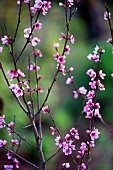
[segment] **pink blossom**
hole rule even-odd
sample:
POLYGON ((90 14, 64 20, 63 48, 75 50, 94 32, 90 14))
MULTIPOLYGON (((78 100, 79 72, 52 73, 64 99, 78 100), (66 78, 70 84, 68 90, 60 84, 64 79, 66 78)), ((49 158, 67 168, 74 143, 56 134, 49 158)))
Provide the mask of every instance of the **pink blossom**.
POLYGON ((9 38, 5 35, 2 39, 1 37, 2 44, 8 45, 9 43, 9 38))
POLYGON ((25 74, 19 69, 17 70, 18 76, 25 77, 25 74))
POLYGON ((39 50, 38 49, 37 55, 40 57, 42 57, 42 52, 39 50))
POLYGON ((96 79, 96 73, 93 69, 89 69, 86 73, 86 74, 93 79, 90 80, 94 80, 95 77, 96 79))
POLYGON ((69 7, 69 8, 74 5, 73 1, 74 2, 73 0, 67 0, 67 7, 69 7))
POLYGON ((34 37, 31 41, 31 43, 33 47, 37 45, 37 43, 41 42, 39 41, 41 40, 37 38, 39 37, 34 37))
POLYGON ((54 135, 57 130, 58 129, 56 129, 52 127, 50 127, 51 131, 51 134, 54 135))
POLYGON ((24 3, 29 3, 31 1, 29 0, 24 0, 24 3))
POLYGON ((34 24, 35 28, 36 29, 40 30, 42 27, 42 23, 39 23, 38 21, 34 24))
POLYGON ((0 148, 5 146, 7 142, 6 140, 1 140, 0 138, 0 148))
POLYGON ((94 98, 95 94, 94 90, 90 91, 89 91, 87 95, 87 99, 90 99, 94 98))
POLYGON ((61 136, 60 135, 56 137, 55 141, 56 143, 55 144, 60 148, 63 146, 62 143, 63 142, 61 136))
POLYGON ((95 55, 90 54, 86 57, 90 60, 93 60, 95 62, 99 62, 100 60, 100 59, 99 55, 93 54, 95 55))
POLYGON ((74 95, 74 98, 77 99, 78 97, 78 93, 75 91, 73 91, 74 95))
POLYGON ((29 101, 27 102, 28 106, 30 106, 31 108, 32 104, 31 101, 29 101))
POLYGON ((29 38, 29 37, 31 33, 31 28, 30 27, 25 29, 24 30, 24 38, 27 38, 25 39, 29 38))
POLYGON ((100 108, 100 104, 98 103, 97 102, 94 106, 95 109, 99 109, 100 108))
POLYGON ((15 78, 16 78, 20 76, 25 77, 25 74, 24 73, 19 70, 21 69, 16 70, 18 71, 14 70, 8 70, 7 73, 11 78, 11 80, 9 81, 11 81, 15 78))
POLYGON ((64 59, 67 57, 65 56, 59 56, 57 61, 61 64, 63 64, 67 61, 64 59))
POLYGON ((69 72, 71 72, 75 69, 72 67, 71 67, 69 68, 69 72))
POLYGON ((10 159, 8 160, 12 159, 13 155, 12 153, 8 151, 7 155, 6 153, 8 159, 10 159))
POLYGON ((86 88, 82 86, 82 87, 79 88, 79 92, 84 95, 87 93, 87 89, 84 89, 86 88))
POLYGON ((94 55, 96 54, 92 55, 92 60, 95 62, 99 62, 100 60, 100 56, 98 55, 94 55))
POLYGON ((28 70, 32 71, 33 70, 35 72, 40 70, 40 67, 35 65, 35 64, 28 66, 28 70))
POLYGON ((89 144, 90 146, 91 147, 95 147, 95 145, 94 140, 92 142, 91 140, 89 144))
POLYGON ((3 47, 0 46, 0 53, 1 55, 3 51, 3 47))
POLYGON ((84 156, 84 152, 82 151, 78 151, 78 155, 75 157, 78 159, 82 158, 84 156))
POLYGON ((92 54, 90 54, 86 57, 90 60, 92 60, 92 54))
POLYGON ((68 134, 66 134, 65 139, 68 144, 71 140, 71 136, 68 134))
POLYGON ((0 117, 0 129, 6 126, 5 119, 5 115, 1 116, 0 117))
POLYGON ((86 106, 87 105, 90 107, 94 106, 93 100, 91 99, 90 99, 86 102, 86 106))
MULTIPOLYGON (((75 147, 75 145, 72 145, 73 140, 72 142, 72 140, 68 140, 68 143, 64 142, 62 142, 63 150, 63 151, 65 155, 69 155, 72 154, 72 150, 76 150, 75 147)), ((68 135, 66 140, 70 137, 68 135)))
POLYGON ((35 4, 34 7, 38 9, 42 8, 43 3, 42 0, 35 0, 35 4))
POLYGON ((94 140, 98 138, 100 133, 97 128, 94 127, 94 129, 90 134, 91 140, 94 140))
POLYGON ((61 7, 65 6, 64 5, 64 4, 60 2, 59 5, 61 7))
POLYGON ((72 154, 72 150, 67 144, 64 148, 63 146, 63 151, 65 155, 71 155, 72 154))
POLYGON ((46 15, 47 13, 46 9, 44 8, 42 8, 41 11, 43 15, 46 15))
POLYGON ((70 39, 71 44, 74 44, 75 40, 74 36, 72 34, 69 39, 70 39))
POLYGON ((96 89, 97 82, 95 81, 91 81, 93 82, 89 82, 89 86, 90 85, 92 89, 96 89))
POLYGON ((49 107, 48 106, 44 106, 42 109, 42 110, 44 114, 49 112, 49 107))
POLYGON ((85 170, 86 168, 86 166, 83 162, 79 167, 78 165, 78 170, 85 170))
POLYGON ((106 21, 111 18, 111 13, 106 11, 105 13, 104 11, 104 20, 106 20, 106 21))
POLYGON ((59 47, 59 43, 54 43, 53 46, 57 51, 59 47))
POLYGON ((5 170, 12 170, 13 169, 13 165, 4 165, 5 170))
POLYGON ((73 83, 73 77, 72 75, 70 79, 70 77, 66 80, 66 84, 70 84, 73 83))
POLYGON ((101 114, 99 113, 99 109, 95 109, 94 116, 98 118, 102 118, 101 114))
POLYGON ((91 119, 93 116, 93 110, 90 110, 85 113, 88 114, 84 117, 87 118, 91 119))
POLYGON ((86 112, 86 113, 90 111, 90 107, 87 105, 85 105, 84 108, 84 112, 86 112))
POLYGON ((86 130, 86 132, 89 136, 91 132, 90 130, 86 130))
POLYGON ((49 1, 50 2, 46 1, 43 1, 43 5, 41 9, 42 14, 45 15, 47 14, 49 8, 50 10, 51 7, 51 2, 49 1))
POLYGON ((54 56, 54 60, 58 60, 59 56, 59 55, 58 51, 57 53, 52 56, 54 56))
POLYGON ((87 146, 85 142, 82 142, 81 145, 80 149, 82 150, 80 151, 84 151, 82 152, 86 151, 87 148, 85 147, 87 146))
POLYGON ((17 4, 20 4, 20 0, 17 0, 17 4))
POLYGON ((70 49, 69 45, 66 45, 65 49, 64 50, 67 55, 69 55, 70 49))
POLYGON ((43 1, 44 5, 44 9, 47 11, 49 11, 47 10, 51 8, 51 2, 49 1, 43 1))
POLYGON ((19 168, 20 163, 19 162, 16 158, 15 158, 13 162, 15 164, 16 168, 19 168))
POLYGON ((14 145, 18 145, 19 143, 17 139, 12 139, 11 141, 14 145))
POLYGON ((63 33, 61 33, 61 38, 60 36, 59 40, 65 39, 66 37, 67 36, 63 33))
POLYGON ((37 12, 37 8, 34 7, 30 7, 31 12, 33 13, 37 12))
POLYGON ((19 88, 20 87, 16 84, 11 84, 9 87, 15 94, 17 97, 23 96, 23 90, 19 88))
POLYGON ((68 163, 64 163, 61 165, 65 168, 70 168, 70 164, 68 163))
POLYGON ((71 128, 73 129, 70 129, 70 132, 73 137, 78 140, 79 140, 79 136, 78 132, 75 128, 71 128))
POLYGON ((109 43, 112 43, 112 38, 110 38, 105 42, 109 43))
POLYGON ((12 129, 14 126, 14 122, 10 122, 8 125, 7 131, 8 129, 8 134, 9 136, 12 135, 13 132, 12 129))
POLYGON ((65 66, 66 65, 60 64, 60 68, 58 63, 57 65, 57 70, 59 68, 59 71, 62 72, 62 73, 65 77, 66 73, 65 66))
POLYGON ((99 51, 99 46, 97 44, 96 47, 94 49, 93 53, 96 55, 99 51))
POLYGON ((107 75, 106 74, 105 75, 101 69, 99 72, 99 75, 102 80, 103 79, 105 79, 103 78, 107 75))
POLYGON ((12 81, 13 79, 18 77, 18 72, 15 70, 8 70, 7 73, 11 78, 12 81))
POLYGON ((16 89, 16 93, 15 93, 17 98, 21 96, 23 96, 23 90, 19 88, 16 89))
POLYGON ((104 85, 99 81, 101 80, 98 80, 98 89, 99 87, 100 91, 104 91, 105 89, 104 85))
POLYGON ((44 91, 41 86, 38 86, 38 90, 40 93, 44 93, 44 91))

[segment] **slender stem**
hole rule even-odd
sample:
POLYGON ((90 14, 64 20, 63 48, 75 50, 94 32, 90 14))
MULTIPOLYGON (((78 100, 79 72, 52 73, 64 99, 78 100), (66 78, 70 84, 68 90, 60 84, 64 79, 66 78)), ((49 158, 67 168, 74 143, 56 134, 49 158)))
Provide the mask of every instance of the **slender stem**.
POLYGON ((55 122, 49 109, 49 112, 48 112, 53 123, 56 128, 59 135, 61 136, 61 134, 58 128, 58 127, 55 122))
POLYGON ((60 148, 57 152, 47 159, 44 164, 45 164, 55 156, 60 152, 62 148, 60 148))
POLYGON ((13 40, 15 43, 15 41, 18 31, 21 20, 20 22, 21 13, 22 5, 22 0, 20 2, 20 3, 18 15, 18 19, 16 29, 13 40))
POLYGON ((29 145, 35 148, 35 149, 39 149, 38 148, 30 143, 23 137, 21 135, 11 128, 6 124, 7 127, 10 128, 13 133, 17 135, 20 139, 24 141, 29 145))
POLYGON ((34 118, 38 115, 44 106, 46 102, 47 101, 53 86, 56 81, 58 73, 59 73, 59 72, 58 68, 57 70, 54 77, 49 89, 48 90, 47 94, 43 103, 37 113, 35 113, 34 118))
MULTIPOLYGON (((27 39, 25 44, 22 50, 18 56, 16 60, 16 63, 18 61, 26 48, 30 40, 30 38, 32 34, 32 33, 34 30, 35 26, 33 25, 31 32, 29 35, 29 38, 27 39)), ((34 23, 36 23, 39 17, 41 10, 41 8, 38 13, 34 23)))

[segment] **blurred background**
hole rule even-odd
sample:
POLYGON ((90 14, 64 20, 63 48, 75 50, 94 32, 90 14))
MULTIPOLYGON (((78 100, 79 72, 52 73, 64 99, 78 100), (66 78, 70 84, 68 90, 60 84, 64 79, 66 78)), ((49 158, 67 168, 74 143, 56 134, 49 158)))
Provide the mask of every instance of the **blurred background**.
MULTIPOLYGON (((101 68, 107 75, 103 82, 106 89, 104 92, 98 92, 97 102, 100 102, 101 108, 101 113, 103 118, 110 127, 113 128, 113 80, 110 75, 113 71, 113 61, 112 46, 105 41, 110 37, 108 22, 103 19, 104 11, 105 13, 104 1, 100 0, 87 0, 82 4, 73 18, 71 24, 71 32, 75 37, 75 44, 73 45, 69 44, 71 49, 70 56, 67 57, 66 66, 67 68, 74 67, 74 71, 72 74, 78 86, 84 86, 88 89, 90 89, 88 85, 89 78, 86 74, 86 71, 93 66, 93 62, 87 60, 87 55, 92 52, 95 46, 98 45, 103 46, 106 52, 102 57, 101 68)), ((38 74, 42 74, 44 77, 40 84, 46 93, 40 94, 41 102, 43 101, 53 77, 54 77, 56 66, 56 61, 53 60, 53 55, 55 52, 53 45, 54 41, 60 43, 60 49, 61 51, 65 41, 59 42, 60 32, 66 32, 64 10, 58 6, 59 1, 52 0, 52 7, 46 16, 40 16, 40 22, 42 22, 42 30, 34 33, 42 40, 38 47, 43 52, 43 57, 38 59, 38 64, 41 68, 38 74)), ((83 101, 80 96, 76 101, 73 96, 73 92, 74 88, 73 85, 67 85, 65 84, 67 77, 60 74, 57 79, 48 101, 46 104, 50 106, 51 112, 56 123, 61 130, 62 136, 69 132, 70 128, 74 127, 82 110, 83 101)), ((19 107, 16 101, 8 88, 1 72, 0 73, 0 115, 5 114, 7 124, 14 119, 14 114, 16 117, 15 131, 26 137, 27 140, 35 145, 35 141, 33 136, 31 127, 24 128, 29 125, 29 121, 27 117, 19 107)), ((113 170, 113 136, 99 120, 95 120, 95 127, 97 127, 101 133, 100 137, 96 142, 96 147, 92 149, 92 158, 91 165, 89 169, 93 170, 97 169, 102 170, 113 170)), ((19 6, 17 5, 15 0, 5 1, 7 0, 0 0, 0 36, 3 37, 6 33, 3 22, 5 22, 6 26, 11 37, 13 37, 16 26, 19 6)), ((48 158, 58 150, 54 143, 54 136, 51 136, 50 127, 53 125, 49 115, 42 115, 43 135, 43 148, 46 160, 48 158)), ((21 24, 20 25, 16 43, 15 44, 15 56, 17 56, 21 50, 25 42, 23 35, 23 30, 27 27, 29 27, 28 9, 25 3, 22 8, 21 24)), ((22 149, 18 150, 20 155, 24 155, 25 158, 33 163, 37 164, 38 160, 36 152, 31 146, 27 146, 25 142, 22 142, 22 149)), ((58 165, 58 170, 62 169, 61 164, 70 160, 70 156, 64 157, 61 151, 57 156, 47 163, 48 170, 54 170, 58 165)), ((10 48, 4 48, 3 54, 0 57, 6 73, 9 69, 13 69, 12 63, 12 59, 9 53, 10 48)), ((31 55, 31 48, 29 45, 21 57, 17 67, 27 74, 26 70, 27 68, 27 62, 28 54, 31 55)), ((85 132, 89 125, 89 120, 85 120, 83 115, 78 127, 80 134, 80 141, 86 141, 87 139, 85 132)), ((0 170, 3 170, 3 164, 9 164, 3 150, 0 149, 0 170)), ((0 130, 0 139, 7 139, 9 149, 11 146, 10 141, 12 137, 8 137, 6 128, 5 129, 0 130)), ((33 170, 33 168, 21 161, 20 170, 33 170)), ((113 2, 109 0, 109 9, 113 15, 113 2)), ((35 79, 32 75, 32 86, 35 86, 35 79)), ((76 170, 72 163, 71 170, 76 170)), ((79 150, 80 144, 78 141, 77 147, 79 150)))

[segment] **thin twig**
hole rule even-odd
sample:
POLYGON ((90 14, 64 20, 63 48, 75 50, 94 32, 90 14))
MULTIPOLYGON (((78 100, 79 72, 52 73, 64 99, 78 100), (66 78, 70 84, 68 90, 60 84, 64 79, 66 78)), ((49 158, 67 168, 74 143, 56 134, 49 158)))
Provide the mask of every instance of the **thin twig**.
POLYGON ((44 164, 45 164, 55 156, 60 152, 62 148, 60 148, 57 152, 47 159, 44 164))
POLYGON ((6 124, 7 127, 11 129, 11 131, 15 134, 21 139, 27 143, 29 145, 35 148, 36 149, 37 149, 39 148, 30 143, 23 137, 18 133, 6 124))
POLYGON ((2 148, 16 156, 22 160, 27 163, 33 167, 37 169, 41 169, 27 160, 25 159, 21 156, 11 150, 7 149, 9 148, 4 147, 2 148))
POLYGON ((16 29, 13 40, 15 43, 15 41, 18 31, 21 20, 20 22, 21 13, 22 5, 22 0, 20 2, 20 3, 18 15, 18 19, 16 29))

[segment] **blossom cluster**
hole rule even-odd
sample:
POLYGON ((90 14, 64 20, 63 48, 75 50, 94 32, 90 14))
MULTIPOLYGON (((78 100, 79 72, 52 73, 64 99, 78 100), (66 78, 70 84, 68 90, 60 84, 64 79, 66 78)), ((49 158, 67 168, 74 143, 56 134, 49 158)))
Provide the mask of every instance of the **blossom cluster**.
MULTIPOLYGON (((100 104, 95 102, 95 94, 97 89, 101 90, 99 91, 104 91, 105 89, 104 85, 101 83, 101 79, 102 81, 106 75, 106 74, 102 72, 104 71, 98 69, 97 71, 93 71, 95 70, 91 68, 85 73, 91 78, 91 82, 90 80, 89 84, 91 88, 90 92, 89 90, 86 96, 86 105, 84 107, 84 111, 86 114, 86 118, 92 119, 91 118, 94 116, 100 118, 101 118, 100 111, 99 113, 100 105, 100 104)), ((106 50, 102 50, 99 48, 100 47, 96 45, 96 46, 93 52, 95 54, 89 54, 88 57, 89 60, 93 60, 95 62, 99 62, 97 63, 101 62, 100 58, 101 56, 105 51, 106 50), (98 55, 99 52, 101 55, 98 55)))
MULTIPOLYGON (((53 56, 54 56, 54 60, 57 60, 58 64, 57 65, 57 70, 58 68, 60 72, 61 71, 63 75, 66 75, 65 62, 66 64, 66 55, 69 55, 70 53, 70 49, 69 45, 66 44, 64 48, 64 50, 62 54, 59 53, 59 48, 60 44, 58 43, 54 43, 53 46, 55 48, 56 52, 53 56)), ((72 35, 69 37, 65 37, 67 36, 63 33, 61 33, 61 37, 59 38, 60 42, 61 40, 66 39, 70 41, 72 45, 73 43, 74 45, 75 39, 73 35, 72 35)))
POLYGON ((66 134, 65 136, 65 140, 64 141, 60 135, 56 137, 55 142, 55 143, 59 148, 63 148, 63 152, 65 155, 69 155, 72 154, 72 151, 77 149, 75 147, 75 144, 73 144, 74 141, 72 139, 76 140, 74 139, 79 140, 79 136, 78 132, 75 128, 71 128, 73 129, 70 129, 70 134, 66 134))
POLYGON ((49 1, 35 0, 35 2, 34 6, 30 8, 32 13, 35 13, 39 11, 40 10, 43 15, 45 15, 49 12, 48 11, 51 7, 51 2, 49 1))

